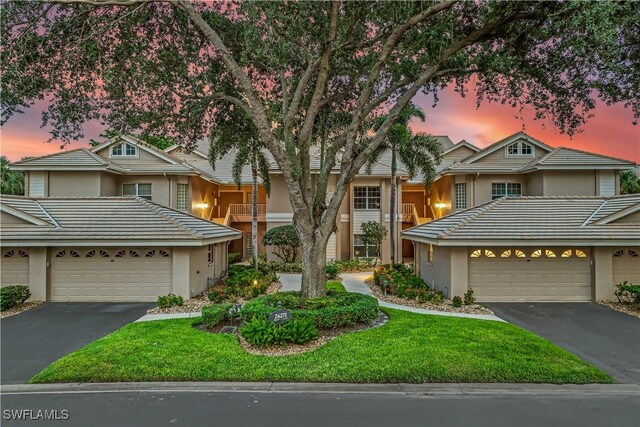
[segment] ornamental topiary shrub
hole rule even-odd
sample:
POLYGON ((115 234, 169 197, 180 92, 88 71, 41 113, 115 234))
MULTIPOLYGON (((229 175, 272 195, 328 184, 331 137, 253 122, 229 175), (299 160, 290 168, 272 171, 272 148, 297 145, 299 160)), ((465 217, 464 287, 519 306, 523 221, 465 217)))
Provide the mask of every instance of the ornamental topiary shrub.
POLYGON ((475 297, 473 289, 468 289, 468 291, 464 293, 463 301, 465 305, 473 305, 476 301, 476 297, 475 297))
POLYGON ((28 286, 20 285, 13 285, 0 288, 0 311, 4 311, 24 303, 28 299, 32 296, 28 286))
POLYGON ((295 318, 303 318, 312 319, 318 328, 327 329, 353 325, 359 323, 370 323, 380 314, 377 300, 371 296, 354 293, 337 293, 329 296, 317 298, 306 298, 301 296, 300 292, 281 292, 260 297, 246 303, 241 310, 241 316, 244 321, 249 321, 255 317, 265 319, 272 313, 278 309, 278 302, 281 303, 282 308, 290 310, 295 318))
POLYGON ((183 306, 184 300, 182 296, 176 295, 171 293, 164 296, 159 296, 157 299, 157 306, 160 308, 169 308, 175 306, 183 306))
POLYGON ((204 326, 208 328, 211 328, 216 326, 222 322, 231 318, 229 311, 234 304, 228 303, 226 304, 216 304, 209 306, 203 308, 201 312, 201 321, 204 326))
POLYGON ((463 305, 463 301, 461 297, 459 296, 455 296, 452 299, 452 303, 450 304, 454 307, 460 307, 463 305))
POLYGON ((299 236, 293 225, 285 225, 283 226, 275 227, 267 231, 263 237, 262 243, 266 246, 274 246, 274 254, 284 262, 287 263, 293 263, 296 261, 300 244, 299 236))

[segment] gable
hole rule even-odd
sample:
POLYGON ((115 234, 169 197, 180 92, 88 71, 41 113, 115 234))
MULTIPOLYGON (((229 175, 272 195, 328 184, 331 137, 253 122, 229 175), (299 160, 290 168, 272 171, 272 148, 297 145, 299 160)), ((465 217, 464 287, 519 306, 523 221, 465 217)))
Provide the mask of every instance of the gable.
POLYGON ((545 147, 534 144, 527 138, 519 138, 501 146, 477 159, 468 159, 468 163, 488 165, 499 165, 515 167, 522 166, 532 161, 543 157, 551 151, 545 147), (525 143, 533 147, 533 151, 531 155, 509 155, 507 152, 507 147, 517 143, 525 143))
POLYGON ((442 157, 443 161, 450 161, 454 162, 457 161, 461 161, 477 153, 468 146, 463 146, 455 147, 455 145, 452 149, 445 153, 442 157))
POLYGON ((611 224, 636 224, 640 225, 640 210, 635 212, 619 218, 608 223, 611 224))
POLYGON ((169 154, 161 150, 147 144, 133 137, 122 135, 124 136, 114 138, 93 148, 93 152, 101 157, 122 165, 145 164, 177 164, 180 162, 169 154), (134 155, 119 155, 113 153, 113 147, 123 144, 122 153, 126 153, 126 144, 136 149, 134 155))
POLYGON ((0 222, 4 228, 4 226, 31 226, 36 225, 31 222, 25 220, 14 215, 4 211, 0 211, 0 222))

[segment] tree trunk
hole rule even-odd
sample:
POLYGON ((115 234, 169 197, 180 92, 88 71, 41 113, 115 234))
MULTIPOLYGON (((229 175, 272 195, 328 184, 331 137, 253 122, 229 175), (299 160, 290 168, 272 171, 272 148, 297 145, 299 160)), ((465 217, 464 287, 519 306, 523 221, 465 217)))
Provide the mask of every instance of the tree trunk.
POLYGON ((257 168, 255 154, 252 163, 252 255, 254 268, 258 268, 258 242, 257 238, 258 230, 258 214, 257 193, 258 189, 257 178, 257 168))
POLYGON ((326 295, 326 273, 325 269, 326 261, 326 247, 327 241, 321 237, 314 233, 314 238, 310 239, 301 236, 301 246, 303 270, 302 271, 302 283, 301 290, 303 295, 307 297, 320 297, 326 295))
POLYGON ((396 160, 396 154, 395 147, 392 147, 391 176, 390 203, 390 248, 391 264, 396 265, 396 226, 397 217, 396 186, 396 171, 397 167, 396 160))

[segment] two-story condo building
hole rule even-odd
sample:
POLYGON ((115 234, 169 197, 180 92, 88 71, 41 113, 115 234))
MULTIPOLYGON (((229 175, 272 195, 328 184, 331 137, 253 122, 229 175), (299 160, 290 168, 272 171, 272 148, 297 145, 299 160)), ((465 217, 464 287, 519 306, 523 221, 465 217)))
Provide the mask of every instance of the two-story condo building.
MULTIPOLYGON (((14 163, 11 168, 25 172, 26 197, 34 200, 75 197, 89 198, 135 196, 186 215, 193 215, 213 225, 228 226, 239 231, 232 235, 228 251, 241 253, 245 258, 250 256, 251 204, 251 175, 248 167, 244 171, 240 189, 233 183, 231 169, 234 152, 229 153, 212 168, 208 160, 208 143, 204 142, 189 152, 177 145, 162 151, 131 136, 121 136, 92 148, 67 151, 14 163)), ((440 223, 439 219, 508 196, 566 196, 607 197, 619 194, 618 171, 635 167, 633 162, 562 147, 552 148, 520 131, 482 150, 464 140, 455 144, 447 137, 438 137, 444 149, 444 155, 435 181, 429 189, 423 186, 421 177, 410 178, 401 164, 397 176, 398 196, 398 245, 396 258, 415 263, 424 275, 429 269, 421 265, 429 253, 429 243, 414 238, 411 233, 401 234, 403 229, 440 223)), ((344 259, 376 256, 375 248, 362 245, 360 225, 366 221, 378 221, 389 226, 390 176, 389 158, 383 157, 369 175, 363 171, 351 184, 342 204, 337 222, 337 233, 329 240, 327 259, 344 259)), ((268 198, 261 184, 258 191, 259 241, 267 229, 292 222, 292 211, 285 184, 274 163, 270 177, 272 189, 268 198)), ((390 260, 389 245, 384 244, 380 255, 384 263, 390 260)), ((433 284, 452 290, 450 278, 433 284)), ((518 230, 518 218, 512 218, 511 228, 518 230)), ((311 170, 319 166, 319 159, 312 159, 311 170)), ((15 246, 14 253, 23 249, 15 246)))

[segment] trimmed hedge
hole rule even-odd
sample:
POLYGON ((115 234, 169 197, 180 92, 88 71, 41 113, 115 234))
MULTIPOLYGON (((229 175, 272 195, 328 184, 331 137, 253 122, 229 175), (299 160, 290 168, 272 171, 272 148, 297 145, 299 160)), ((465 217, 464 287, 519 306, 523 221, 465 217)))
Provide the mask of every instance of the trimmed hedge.
POLYGON ((184 304, 184 300, 182 296, 176 295, 172 293, 164 296, 158 296, 157 301, 157 306, 160 308, 167 308, 175 306, 181 306, 184 304))
POLYGON ((256 317, 262 319, 266 319, 272 313, 278 310, 278 302, 282 303, 282 308, 290 310, 295 318, 306 318, 313 319, 318 328, 327 329, 353 325, 360 323, 371 323, 379 314, 378 300, 370 296, 356 293, 336 293, 325 297, 315 298, 306 298, 301 296, 300 292, 291 291, 272 294, 257 298, 245 304, 241 311, 242 321, 249 321, 256 317))
POLYGON ((229 267, 225 278, 221 281, 219 286, 208 291, 207 295, 210 301, 217 303, 221 302, 226 299, 236 299, 237 297, 254 298, 265 293, 271 283, 277 281, 277 277, 275 273, 254 268, 250 266, 236 264, 229 267))
POLYGON ((215 327, 220 323, 226 320, 230 319, 229 311, 234 305, 228 302, 227 304, 216 304, 209 306, 203 308, 201 312, 201 321, 203 325, 209 328, 215 327))
POLYGON ((24 303, 28 299, 32 296, 28 286, 20 285, 13 285, 0 288, 0 311, 4 311, 24 303))

